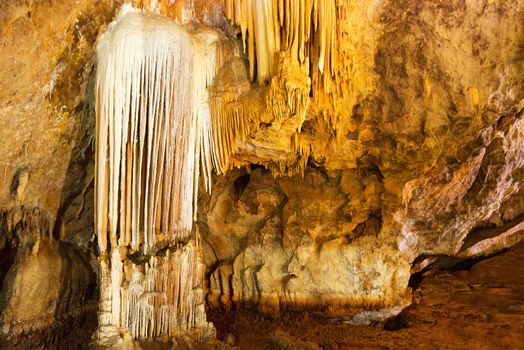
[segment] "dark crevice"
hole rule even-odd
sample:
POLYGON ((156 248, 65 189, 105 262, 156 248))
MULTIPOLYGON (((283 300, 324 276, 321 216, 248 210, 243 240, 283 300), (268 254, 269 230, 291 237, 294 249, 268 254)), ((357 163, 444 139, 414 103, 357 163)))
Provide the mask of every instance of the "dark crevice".
POLYGON ((310 156, 307 162, 307 166, 312 168, 319 169, 324 169, 325 157, 318 157, 310 156))
POLYGON ((235 200, 238 200, 248 185, 250 180, 250 174, 246 174, 241 176, 240 176, 236 179, 235 179, 233 183, 235 191, 235 200))
POLYGON ((415 290, 419 288, 421 281, 422 283, 423 277, 424 277, 422 272, 417 272, 419 273, 412 274, 410 278, 408 283, 408 287, 412 288, 412 290, 415 290))
MULTIPOLYGON (((0 248, 0 290, 4 289, 3 288, 3 283, 5 278, 7 274, 11 268, 15 260, 17 251, 16 246, 14 246, 9 242, 4 242, 3 248, 0 248)), ((0 243, 0 247, 1 245, 3 243, 0 243)))
POLYGON ((250 166, 250 168, 251 172, 255 171, 257 169, 262 169, 262 171, 267 171, 266 167, 263 166, 263 165, 251 163, 250 166))
MULTIPOLYGON (((484 260, 490 259, 503 254, 509 250, 509 248, 506 248, 498 252, 488 256, 475 257, 466 259, 462 259, 446 256, 442 256, 438 257, 436 261, 432 263, 425 268, 418 272, 411 275, 408 286, 414 290, 418 288, 420 284, 423 280, 425 276, 424 275, 428 270, 432 270, 446 272, 469 271, 478 263, 484 260)), ((424 256, 425 259, 428 256, 424 256)), ((420 256, 416 261, 420 259, 420 256)))
POLYGON ((396 316, 391 318, 386 321, 383 328, 388 331, 396 331, 404 329, 409 327, 408 316, 406 311, 404 310, 396 316))
POLYGON ((439 256, 437 260, 431 264, 419 273, 429 270, 439 270, 451 272, 462 271, 469 271, 473 266, 482 261, 488 259, 504 254, 510 248, 505 248, 497 252, 487 256, 471 257, 473 258, 462 259, 446 256, 439 256))
POLYGON ((376 213, 370 214, 367 220, 357 225, 353 232, 354 238, 366 235, 378 236, 378 235, 382 228, 382 216, 380 211, 376 213))
POLYGON ((22 167, 17 169, 13 177, 10 187, 10 194, 13 198, 17 196, 19 185, 20 187, 20 180, 22 176, 26 171, 25 168, 22 167))
POLYGON ((455 264, 451 266, 451 267, 447 269, 452 272, 459 271, 470 271, 473 266, 482 261, 488 259, 504 254, 509 249, 507 248, 504 249, 491 255, 466 259, 461 261, 456 262, 455 264))

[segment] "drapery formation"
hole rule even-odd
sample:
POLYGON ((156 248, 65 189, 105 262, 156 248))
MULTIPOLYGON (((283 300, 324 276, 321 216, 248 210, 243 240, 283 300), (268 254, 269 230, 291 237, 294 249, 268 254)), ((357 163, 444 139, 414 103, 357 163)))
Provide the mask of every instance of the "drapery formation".
MULTIPOLYGON (((286 124, 285 129, 281 127, 281 136, 288 136, 291 143, 290 147, 303 161, 290 168, 286 162, 282 163, 275 159, 275 165, 269 168, 274 175, 290 175, 303 172, 309 152, 309 147, 300 142, 298 134, 306 116, 306 112, 309 102, 310 81, 307 74, 307 67, 296 64, 283 55, 280 59, 279 71, 260 95, 257 90, 249 90, 246 94, 239 93, 234 84, 214 84, 210 89, 210 106, 212 118, 212 128, 214 143, 217 153, 213 158, 213 167, 219 175, 239 165, 232 156, 235 152, 238 141, 245 141, 250 135, 258 130, 260 123, 270 121, 278 125, 286 124)), ((226 73, 229 81, 242 83, 241 79, 235 78, 244 67, 235 64, 226 66, 221 74, 226 73)))
MULTIPOLYGON (((129 254, 154 255, 164 254, 166 247, 174 252, 191 239, 192 227, 195 218, 200 173, 207 191, 211 190, 211 170, 213 166, 219 174, 244 163, 237 163, 232 159, 237 143, 258 130, 261 123, 276 125, 289 139, 291 152, 296 155, 296 159, 276 159, 270 168, 275 175, 301 173, 305 167, 310 149, 306 140, 299 135, 309 105, 311 86, 311 67, 329 82, 334 70, 334 39, 336 4, 324 1, 268 2, 245 0, 225 1, 225 16, 240 27, 248 48, 249 70, 245 71, 238 48, 216 31, 193 25, 182 26, 164 16, 126 6, 101 38, 97 47, 97 142, 95 220, 101 259, 101 305, 99 335, 105 336, 125 331, 138 338, 173 336, 180 331, 205 326, 205 314, 199 314, 200 298, 176 301, 188 304, 182 308, 174 307, 167 298, 150 299, 150 293, 171 293, 164 288, 148 289, 143 286, 141 296, 123 292, 136 281, 137 270, 145 276, 152 267, 142 260, 133 262, 128 258, 129 254), (167 327, 158 312, 168 309, 186 321, 167 327), (141 324, 152 324, 156 326, 142 326, 130 323, 129 314, 134 305, 143 305, 135 310, 143 319, 141 324), (229 66, 235 74, 227 74, 214 81, 225 62, 233 62, 232 57, 237 57, 238 66, 229 66), (268 83, 266 87, 252 89, 248 78, 255 79, 255 66, 259 84, 268 83), (240 92, 232 76, 239 73, 238 81, 248 85, 240 92)), ((187 254, 192 254, 190 268, 179 273, 203 273, 199 247, 195 245, 187 254)), ((180 255, 173 254, 169 261, 159 260, 155 265, 168 266, 182 264, 180 255)), ((169 279, 160 272, 159 279, 169 279)))
POLYGON ((217 66, 214 43, 217 36, 210 33, 191 34, 171 20, 155 14, 130 10, 121 15, 104 36, 98 45, 97 106, 97 176, 96 225, 99 236, 99 247, 102 252, 107 249, 107 231, 111 246, 130 246, 132 250, 138 250, 142 244, 146 252, 159 240, 165 239, 173 242, 188 237, 191 232, 197 197, 199 176, 201 168, 206 188, 210 190, 210 179, 212 147, 210 114, 207 102, 207 88, 214 76, 217 66))
POLYGON ((101 291, 98 338, 108 338, 126 333, 136 339, 154 338, 160 340, 186 333, 196 334, 198 339, 213 329, 206 321, 203 288, 204 269, 197 237, 192 236, 192 226, 196 211, 199 177, 202 172, 205 188, 209 191, 211 187, 211 166, 217 144, 213 145, 207 90, 221 64, 221 41, 226 40, 217 31, 193 26, 181 26, 166 17, 124 6, 117 18, 101 38, 97 47, 98 70, 97 77, 96 227, 100 252, 100 287, 101 291), (138 261, 131 256, 143 256, 138 261))
MULTIPOLYGON (((307 137, 299 135, 308 110, 322 117, 330 131, 334 133, 338 116, 332 107, 334 100, 347 93, 349 67, 340 60, 340 54, 347 52, 348 48, 341 46, 340 38, 346 34, 347 28, 341 24, 347 22, 349 2, 345 0, 328 1, 318 0, 295 0, 291 1, 273 0, 220 0, 220 9, 231 24, 237 28, 242 37, 244 52, 248 60, 246 79, 254 84, 248 93, 240 93, 236 88, 226 89, 233 85, 226 84, 210 91, 215 158, 213 158, 213 167, 219 174, 251 162, 241 155, 242 151, 251 149, 250 140, 261 139, 268 145, 275 144, 265 136, 277 134, 287 142, 280 141, 281 154, 271 157, 261 157, 259 161, 276 175, 290 175, 303 172, 311 150, 307 137)), ((144 0, 136 0, 136 6, 157 10, 166 15, 181 19, 182 13, 190 12, 195 20, 214 23, 222 28, 223 24, 221 17, 215 15, 218 8, 213 2, 199 1, 176 1, 160 0, 154 3, 144 0)))

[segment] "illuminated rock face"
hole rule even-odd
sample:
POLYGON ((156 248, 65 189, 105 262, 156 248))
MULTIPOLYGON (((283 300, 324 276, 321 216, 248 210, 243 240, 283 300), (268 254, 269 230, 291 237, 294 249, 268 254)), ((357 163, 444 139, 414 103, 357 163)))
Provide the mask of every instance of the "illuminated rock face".
MULTIPOLYGON (((380 310, 369 318, 384 316, 406 302, 408 276, 438 255, 465 257, 498 250, 522 239, 521 230, 498 232, 485 239, 469 233, 490 224, 501 225, 523 214, 523 154, 522 19, 522 1, 454 2, 447 4, 434 1, 346 1, 330 2, 304 1, 304 7, 280 7, 280 1, 259 9, 257 1, 194 1, 137 1, 136 5, 158 4, 161 13, 182 22, 192 20, 219 29, 237 44, 222 51, 228 56, 207 89, 213 137, 223 149, 215 158, 212 194, 199 188, 198 221, 192 228, 201 231, 203 256, 208 272, 210 302, 256 302, 271 311, 282 305, 320 308, 333 314, 350 308, 380 310)), ((16 340, 15 320, 30 317, 31 309, 18 313, 18 296, 11 287, 26 270, 19 246, 30 252, 40 238, 62 247, 50 264, 57 264, 74 252, 100 269, 114 257, 109 253, 99 258, 101 240, 95 238, 93 194, 95 121, 95 94, 94 51, 98 36, 113 19, 116 8, 112 1, 53 1, 31 5, 8 1, 0 6, 0 87, 0 138, 2 145, 0 195, 1 222, 0 253, 3 287, 1 292, 2 332, 16 340), (24 229, 28 221, 36 222, 37 231, 24 229)), ((92 267, 73 258, 70 263, 83 272, 71 303, 44 317, 50 325, 62 315, 78 315, 88 292, 92 267)), ((122 260, 121 281, 139 291, 141 283, 133 282, 133 269, 139 269, 144 282, 151 255, 142 260, 122 260)), ((70 288, 66 279, 56 279, 62 288, 42 296, 44 301, 62 299, 70 288)), ((163 249, 163 239, 155 233, 152 253, 163 249)), ((49 248, 35 249, 36 256, 49 248)), ((169 267, 161 258, 156 264, 169 267)))
POLYGON ((318 310, 337 316, 352 315, 368 308, 385 311, 399 305, 405 305, 409 295, 405 295, 410 265, 402 256, 392 240, 381 233, 380 197, 383 190, 377 178, 370 175, 368 183, 358 183, 360 177, 356 172, 324 171, 317 169, 307 169, 303 178, 275 178, 267 171, 256 169, 250 175, 237 171, 217 180, 210 198, 200 207, 199 226, 203 238, 206 263, 210 268, 210 291, 209 300, 213 303, 259 303, 265 311, 278 311, 279 307, 318 310), (353 202, 354 188, 348 185, 359 186, 359 190, 366 194, 367 201, 353 202))
MULTIPOLYGON (((282 119, 268 118, 235 145, 229 164, 256 163, 268 168, 274 176, 301 174, 306 163, 321 170, 307 169, 305 179, 300 176, 262 181, 276 197, 250 199, 249 210, 243 209, 248 195, 237 197, 226 180, 222 194, 216 186, 210 200, 210 209, 201 213, 210 254, 209 263, 215 271, 210 282, 213 298, 227 303, 231 299, 241 302, 257 299, 268 305, 322 303, 329 299, 346 301, 356 307, 372 305, 376 308, 402 304, 411 264, 438 254, 468 256, 461 249, 463 241, 474 228, 514 218, 521 213, 524 155, 522 114, 524 93, 521 74, 523 67, 519 45, 524 41, 521 22, 508 32, 497 20, 501 13, 514 19, 523 5, 517 2, 483 5, 470 3, 456 4, 444 8, 431 3, 404 2, 401 7, 392 2, 339 2, 333 17, 328 8, 319 9, 315 1, 293 7, 251 7, 255 1, 226 1, 226 16, 239 26, 244 37, 254 34, 246 43, 250 62, 262 63, 262 70, 251 71, 249 76, 269 91, 280 78, 289 84, 297 82, 282 72, 272 73, 285 56, 288 67, 307 67, 303 74, 311 81, 304 122, 292 113, 282 119), (303 205, 296 206, 294 198, 305 198, 320 216, 311 223, 303 205), (297 46, 289 45, 289 23, 300 32, 310 25, 318 30, 291 37, 299 41, 297 46), (330 180, 306 180, 318 171, 325 172, 330 180), (326 181, 340 187, 332 192, 320 190, 326 181), (332 40, 323 35, 326 25, 338 34, 332 40), (302 228, 293 240, 288 241, 288 235, 299 224, 302 228), (273 28, 265 38, 258 35, 265 26, 273 28), (329 52, 329 74, 321 68, 329 52), (336 208, 330 216, 322 210, 323 206, 336 208), (476 29, 464 32, 464 23, 470 23, 476 29), (324 15, 334 20, 328 24, 320 24, 324 15), (296 54, 303 44, 306 48, 303 58, 296 54), (290 130, 287 125, 299 125, 297 131, 290 130), (263 84, 268 74, 273 76, 268 84, 263 84), (362 237, 362 232, 372 232, 371 237, 362 237), (266 20, 254 19, 253 12, 266 20), (308 23, 310 13, 316 22, 308 23), (260 51, 267 60, 261 62, 260 51), (323 47, 336 47, 328 52, 323 47)), ((510 245, 523 238, 517 229, 516 238, 484 241, 481 245, 510 245)), ((257 171, 255 180, 270 175, 257 171)), ((272 105, 278 108, 280 99, 272 98, 272 105)), ((246 174, 240 173, 227 181, 232 182, 246 174)))
POLYGON ((0 186, 0 324, 0 348, 78 348, 81 344, 89 342, 96 325, 96 277, 91 252, 93 225, 93 197, 92 182, 94 161, 92 143, 94 134, 93 61, 95 45, 100 28, 111 20, 114 10, 109 2, 74 1, 38 3, 4 2, 0 5, 0 30, 1 34, 0 57, 2 68, 0 72, 0 129, 2 149, 0 164, 3 179, 0 186))

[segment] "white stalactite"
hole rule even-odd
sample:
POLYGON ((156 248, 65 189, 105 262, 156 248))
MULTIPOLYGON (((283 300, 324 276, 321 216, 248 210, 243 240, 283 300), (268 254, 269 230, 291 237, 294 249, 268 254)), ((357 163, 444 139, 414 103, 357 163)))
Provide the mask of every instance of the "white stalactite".
POLYGON ((210 192, 214 147, 207 88, 221 65, 220 41, 223 37, 214 30, 182 26, 167 18, 154 13, 137 10, 126 4, 116 19, 101 38, 97 47, 97 94, 96 228, 100 252, 100 282, 101 298, 98 338, 110 338, 127 332, 135 339, 163 339, 189 333, 200 339, 214 329, 206 320, 203 292, 204 267, 201 258, 201 250, 192 240, 183 245, 190 237, 197 204, 199 174, 203 174, 206 189, 210 192), (151 256, 147 263, 135 263, 126 258, 129 251, 151 256), (169 247, 165 256, 155 256, 158 241, 167 242, 169 247))
POLYGON ((219 36, 213 31, 194 33, 162 16, 126 7, 102 37, 98 45, 97 102, 97 178, 96 223, 100 251, 105 252, 109 244, 124 246, 130 245, 132 250, 139 250, 142 243, 145 253, 157 242, 159 235, 173 242, 190 236, 196 208, 199 174, 202 170, 207 190, 211 187, 212 132, 206 90, 220 65, 216 60, 217 48, 213 45, 219 36))

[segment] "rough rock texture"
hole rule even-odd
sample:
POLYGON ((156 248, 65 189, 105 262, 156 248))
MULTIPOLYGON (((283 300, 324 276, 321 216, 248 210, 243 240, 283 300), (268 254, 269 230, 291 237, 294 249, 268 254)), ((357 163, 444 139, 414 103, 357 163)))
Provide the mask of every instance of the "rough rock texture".
POLYGON ((0 185, 0 263, 0 280, 3 284, 0 293, 0 348, 75 348, 87 343, 96 325, 96 306, 86 301, 95 298, 96 280, 90 261, 92 236, 92 185, 93 161, 92 140, 94 121, 92 90, 93 50, 99 31, 110 20, 114 10, 112 2, 70 1, 51 2, 41 1, 7 1, 0 4, 0 125, 2 181, 0 185))
MULTIPOLYGON (((309 145, 309 166, 304 176, 263 180, 268 185, 248 184, 244 194, 234 190, 229 179, 224 193, 219 179, 211 198, 210 207, 202 210, 203 235, 211 250, 211 295, 227 299, 252 301, 251 295, 271 303, 335 300, 340 297, 351 304, 374 307, 398 303, 406 291, 409 266, 420 256, 457 255, 464 240, 474 228, 515 218, 522 213, 522 196, 519 192, 524 176, 523 74, 524 64, 522 48, 524 33, 522 26, 524 4, 518 1, 502 2, 457 1, 446 4, 434 1, 364 1, 348 3, 339 13, 339 60, 334 76, 339 89, 328 94, 314 83, 317 79, 312 71, 313 86, 308 108, 299 139, 309 145)), ((287 173, 297 157, 289 157, 285 169, 279 166, 281 156, 293 151, 292 140, 275 142, 286 121, 267 120, 244 141, 238 141, 232 157, 243 163, 247 159, 267 167, 274 173, 287 173)), ((253 173, 253 181, 268 175, 253 173)), ((508 246, 517 240, 506 240, 508 246)))
POLYGON ((524 287, 522 278, 523 268, 521 262, 524 257, 524 244, 520 243, 512 250, 480 262, 473 266, 463 266, 464 270, 457 267, 453 270, 432 271, 422 277, 414 292, 414 304, 395 318, 382 323, 375 323, 373 327, 356 326, 341 318, 327 319, 308 312, 283 315, 277 319, 252 312, 243 311, 230 313, 219 310, 208 313, 217 328, 219 338, 241 349, 409 349, 473 349, 478 350, 521 349, 524 342, 524 287))
POLYGON ((112 10, 109 2, 97 2, 95 6, 90 1, 80 2, 73 1, 52 3, 20 2, 4 2, 1 9, 2 35, 1 55, 2 59, 0 109, 2 116, 0 136, 3 141, 3 155, 0 161, 4 180, 0 189, 0 206, 5 209, 28 208, 39 208, 42 216, 48 216, 52 225, 62 203, 73 201, 87 184, 82 183, 82 172, 89 171, 90 151, 90 142, 85 142, 86 132, 94 127, 90 107, 90 76, 93 65, 93 48, 100 28, 111 18, 112 10))
POLYGON ((247 174, 241 172, 217 179, 211 196, 206 204, 200 206, 200 232, 205 243, 204 250, 210 270, 210 300, 215 301, 258 302, 269 307, 278 308, 280 303, 286 304, 309 305, 313 307, 329 306, 330 312, 337 312, 337 307, 364 306, 378 308, 402 303, 409 276, 409 264, 402 258, 394 243, 381 235, 382 219, 380 208, 381 195, 383 190, 377 177, 369 173, 365 183, 360 183, 362 175, 355 171, 328 171, 312 168, 306 170, 303 178, 274 178, 268 171, 258 168, 247 174), (354 193, 365 193, 367 202, 355 202, 354 193))
POLYGON ((76 348, 88 342, 96 324, 94 313, 96 304, 88 303, 95 289, 96 279, 91 267, 85 259, 74 247, 64 242, 55 242, 47 240, 39 240, 30 249, 27 243, 20 246, 14 265, 5 278, 4 285, 0 299, 0 306, 3 310, 0 346, 11 349, 40 348, 54 348, 59 344, 64 347, 76 348))
MULTIPOLYGON (((485 240, 483 251, 496 252, 521 240, 520 215, 524 214, 524 50, 524 2, 517 0, 449 1, 343 0, 337 8, 337 64, 328 83, 318 71, 318 48, 312 43, 310 67, 298 66, 279 56, 280 67, 267 85, 249 81, 248 64, 241 60, 229 64, 211 91, 225 117, 244 115, 244 128, 231 147, 231 165, 245 167, 215 178, 212 195, 201 194, 198 219, 209 276, 209 300, 213 303, 257 303, 265 310, 276 310, 280 307, 316 309, 334 316, 359 313, 356 320, 368 321, 396 313, 409 300, 408 277, 444 254, 459 259, 471 256, 466 249, 485 240), (517 218, 512 227, 474 238, 479 228, 501 226, 517 218), (277 178, 272 175, 296 174, 277 178)), ((43 315, 35 327, 83 323, 82 305, 89 295, 92 269, 86 261, 96 255, 92 223, 94 110, 92 105, 94 44, 120 4, 116 1, 18 1, 0 3, 0 139, 2 143, 0 195, 0 283, 1 339, 18 342, 26 320, 43 315), (39 307, 28 309, 19 289, 27 283, 28 277, 44 290, 31 301, 39 307), (43 289, 50 280, 58 281, 52 288, 43 289), (58 271, 77 271, 72 277, 58 271)), ((234 37, 242 33, 228 23, 217 1, 176 1, 171 7, 161 0, 162 13, 181 20, 193 17, 234 37)), ((41 333, 40 329, 19 344, 35 348, 64 341, 58 332, 41 333)), ((148 8, 151 1, 135 1, 148 8)))

